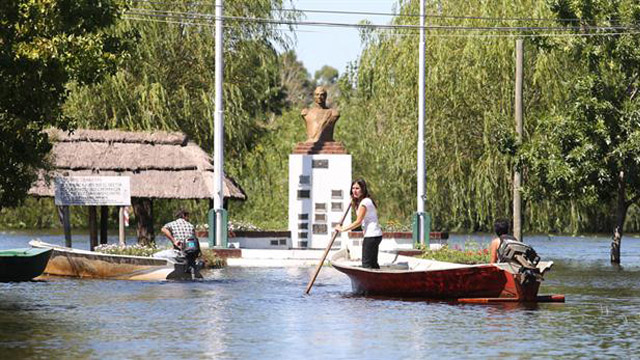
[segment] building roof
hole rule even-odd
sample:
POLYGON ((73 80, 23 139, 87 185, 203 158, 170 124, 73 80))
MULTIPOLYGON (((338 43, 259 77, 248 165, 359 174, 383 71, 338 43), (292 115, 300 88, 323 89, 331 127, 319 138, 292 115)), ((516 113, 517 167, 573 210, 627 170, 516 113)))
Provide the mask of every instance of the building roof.
MULTIPOLYGON (((30 195, 54 197, 54 181, 48 183, 44 179, 59 176, 130 176, 131 197, 178 199, 213 199, 214 170, 211 157, 197 145, 189 140, 185 134, 174 132, 131 132, 115 130, 95 130, 77 129, 72 134, 56 129, 51 129, 47 131, 53 143, 52 155, 54 170, 48 173, 41 172, 38 180, 29 191, 30 195)), ((241 188, 230 178, 226 176, 223 179, 225 198, 246 200, 246 196, 241 188)))

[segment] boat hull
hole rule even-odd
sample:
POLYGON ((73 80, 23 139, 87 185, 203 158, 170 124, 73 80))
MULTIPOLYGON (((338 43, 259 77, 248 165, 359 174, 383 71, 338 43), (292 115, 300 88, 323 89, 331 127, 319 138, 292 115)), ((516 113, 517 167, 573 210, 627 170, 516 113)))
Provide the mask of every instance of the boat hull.
MULTIPOLYGON (((508 271, 499 266, 486 264, 482 265, 453 267, 440 270, 419 270, 373 269, 366 269, 339 261, 345 257, 339 255, 336 259, 335 255, 331 261, 331 265, 337 270, 347 275, 351 280, 353 291, 357 294, 372 296, 449 300, 476 298, 493 298, 510 299, 507 301, 535 301, 540 285, 539 281, 532 282, 526 286, 520 284, 519 275, 508 271)), ((421 260, 413 259, 416 263, 421 260)))
POLYGON ((27 248, 25 249, 16 249, 0 251, 0 282, 27 281, 31 280, 42 274, 46 267, 52 253, 52 249, 35 249, 27 248))
POLYGON ((130 280, 143 280, 150 281, 191 279, 191 275, 185 272, 181 265, 172 263, 166 259, 136 256, 114 255, 62 247, 36 241, 31 241, 30 245, 37 248, 49 248, 53 250, 49 261, 44 271, 44 275, 84 278, 130 280))
POLYGON ((522 299, 523 301, 535 299, 540 284, 536 282, 525 288, 520 285, 515 276, 497 267, 491 265, 451 270, 390 272, 350 268, 332 264, 337 270, 346 274, 351 279, 353 291, 358 294, 410 298, 443 299, 474 298, 501 298, 522 299))

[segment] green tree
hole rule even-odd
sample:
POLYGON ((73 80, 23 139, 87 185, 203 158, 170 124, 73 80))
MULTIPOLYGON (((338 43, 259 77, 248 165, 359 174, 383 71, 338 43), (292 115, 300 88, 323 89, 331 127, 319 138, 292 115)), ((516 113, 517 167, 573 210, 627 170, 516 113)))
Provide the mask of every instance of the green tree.
POLYGON ((122 45, 108 30, 115 21, 123 5, 120 0, 73 1, 59 0, 42 1, 20 0, 3 0, 0 4, 0 76, 2 83, 0 90, 0 208, 20 204, 36 177, 38 169, 47 167, 46 157, 51 147, 49 140, 41 130, 51 125, 66 129, 74 125, 61 115, 60 109, 67 95, 66 83, 73 80, 81 84, 93 83, 108 73, 114 71, 122 45))
MULTIPOLYGON (((207 151, 213 150, 213 134, 215 54, 214 28, 211 19, 213 8, 210 3, 184 0, 170 3, 152 2, 140 4, 134 12, 127 12, 136 19, 122 20, 117 27, 122 31, 136 31, 140 37, 131 56, 116 73, 97 85, 73 87, 64 112, 84 127, 106 129, 183 131, 207 151), (162 17, 144 17, 149 12, 166 15, 162 17)), ((285 105, 286 93, 280 82, 279 61, 276 47, 286 48, 291 40, 280 33, 277 25, 264 22, 243 22, 233 17, 247 17, 266 18, 277 16, 271 9, 282 7, 282 0, 259 0, 250 2, 225 2, 224 14, 231 19, 225 22, 224 45, 225 77, 223 86, 225 121, 225 157, 228 163, 225 167, 230 175, 235 175, 237 168, 242 166, 242 156, 265 131, 265 127, 273 120, 273 114, 279 114, 285 105)), ((282 17, 293 16, 288 13, 282 17)))
POLYGON ((307 70, 304 66, 302 62, 298 60, 295 51, 289 50, 280 55, 281 81, 287 92, 287 101, 289 106, 296 106, 308 104, 312 101, 312 94, 314 89, 314 83, 310 80, 310 76, 307 70))
POLYGON ((321 69, 316 71, 314 75, 314 79, 318 85, 322 85, 326 86, 335 84, 339 78, 339 74, 338 70, 328 65, 324 65, 321 69))
MULTIPOLYGON (((212 3, 184 0, 171 2, 150 2, 138 4, 116 27, 122 32, 137 32, 138 40, 130 58, 126 60, 116 73, 98 84, 86 86, 74 86, 65 107, 65 113, 83 127, 105 129, 182 131, 208 152, 213 150, 215 94, 215 29, 211 17, 214 9, 212 3), (162 16, 144 16, 149 13, 162 16)), ((268 160, 254 158, 251 153, 262 154, 264 149, 260 145, 277 125, 276 117, 285 110, 287 93, 282 81, 281 63, 291 60, 293 69, 297 66, 295 56, 285 57, 279 56, 277 49, 287 49, 291 41, 275 23, 234 20, 241 18, 293 18, 296 13, 286 12, 279 14, 275 9, 284 7, 285 0, 258 0, 247 2, 225 2, 224 51, 225 78, 223 83, 225 134, 225 173, 239 180, 247 193, 251 206, 238 206, 238 211, 231 212, 232 220, 244 220, 247 216, 266 211, 269 207, 260 199, 269 199, 271 187, 261 187, 272 174, 265 176, 264 170, 267 165, 281 171, 282 167, 269 155, 268 160)), ((157 202, 155 213, 165 213, 168 203, 157 202)), ((201 213, 205 213, 207 204, 201 202, 201 213)), ((303 66, 295 71, 307 73, 303 66)), ((268 212, 269 219, 273 219, 273 212, 268 212)))
MULTIPOLYGON (((426 44, 426 102, 427 210, 433 214, 435 228, 461 230, 488 230, 496 217, 509 217, 511 210, 511 171, 514 159, 505 148, 514 127, 513 103, 514 85, 514 41, 512 37, 475 36, 477 32, 452 33, 429 31, 426 44)), ((416 204, 416 181, 418 102, 418 51, 419 35, 415 30, 397 29, 393 31, 384 30, 363 34, 364 44, 360 58, 339 81, 341 88, 341 119, 336 129, 336 138, 341 139, 354 157, 354 175, 367 178, 379 201, 381 216, 408 222, 416 204)), ((529 42, 526 51, 525 105, 527 131, 535 127, 535 120, 564 99, 558 69, 564 69, 563 59, 548 51, 538 50, 529 42)), ((490 20, 444 18, 431 19, 432 25, 480 27, 513 26, 513 22, 502 18, 548 17, 552 14, 543 2, 532 0, 522 0, 510 2, 472 2, 456 0, 442 3, 442 13, 447 14, 468 14, 490 18, 490 20)), ((566 205, 541 201, 527 205, 527 218, 532 220, 529 226, 543 229, 565 227, 569 221, 555 215, 566 213, 566 205)), ((419 19, 410 15, 419 13, 419 1, 399 1, 400 16, 393 19, 393 25, 418 25, 419 19)), ((434 4, 426 12, 437 12, 434 4)), ((518 24, 528 26, 526 21, 518 24)))
MULTIPOLYGON (((553 45, 570 56, 573 66, 581 70, 568 78, 565 84, 569 94, 567 106, 559 107, 540 122, 529 146, 524 152, 530 170, 535 176, 530 191, 560 199, 580 197, 611 205, 611 209, 615 209, 611 261, 615 263, 620 263, 620 248, 626 218, 629 207, 640 199, 640 103, 637 95, 640 88, 640 38, 634 34, 624 34, 625 30, 618 30, 619 34, 608 36, 588 36, 557 39, 553 45)), ((640 3, 630 0, 608 1, 575 1, 557 0, 551 2, 551 7, 558 19, 580 19, 570 23, 560 21, 568 26, 584 28, 588 26, 636 26, 640 20, 640 3)))

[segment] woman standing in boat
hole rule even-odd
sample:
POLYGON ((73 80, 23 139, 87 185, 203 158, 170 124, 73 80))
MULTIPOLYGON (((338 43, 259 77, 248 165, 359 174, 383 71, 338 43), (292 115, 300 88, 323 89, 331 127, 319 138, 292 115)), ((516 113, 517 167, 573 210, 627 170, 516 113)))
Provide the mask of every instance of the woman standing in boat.
POLYGON ((362 179, 356 179, 351 186, 351 193, 352 209, 357 209, 357 217, 354 222, 346 226, 336 226, 336 230, 340 232, 349 231, 354 229, 362 225, 364 238, 362 248, 362 268, 368 268, 379 269, 378 258, 378 254, 379 246, 382 240, 382 231, 378 223, 377 208, 375 203, 368 192, 366 182, 362 179))

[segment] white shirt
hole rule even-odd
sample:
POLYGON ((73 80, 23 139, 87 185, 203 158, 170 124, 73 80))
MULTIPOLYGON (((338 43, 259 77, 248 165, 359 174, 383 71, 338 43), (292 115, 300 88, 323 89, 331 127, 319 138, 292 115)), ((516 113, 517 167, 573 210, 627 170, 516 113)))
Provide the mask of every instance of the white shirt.
POLYGON ((382 236, 382 231, 378 223, 377 209, 370 198, 364 198, 360 203, 359 207, 364 206, 366 209, 366 213, 362 222, 364 237, 373 237, 382 236))

